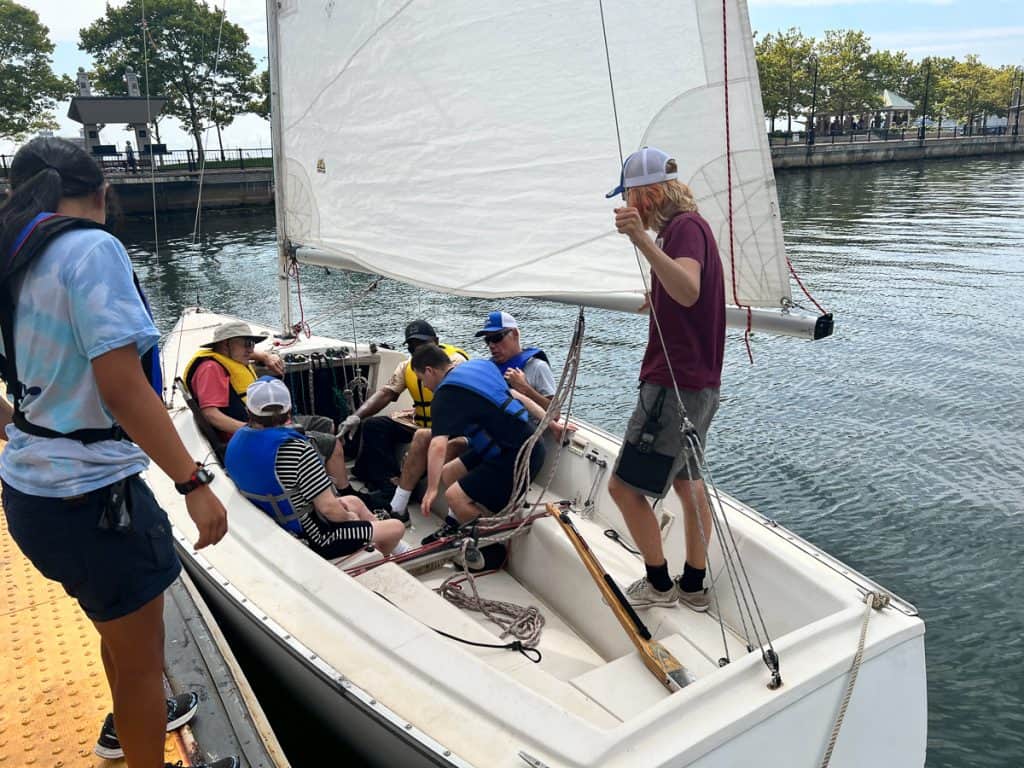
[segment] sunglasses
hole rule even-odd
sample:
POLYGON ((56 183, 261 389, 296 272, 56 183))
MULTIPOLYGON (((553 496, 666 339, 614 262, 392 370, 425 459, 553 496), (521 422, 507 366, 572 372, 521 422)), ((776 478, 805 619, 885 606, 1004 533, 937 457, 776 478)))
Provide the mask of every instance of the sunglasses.
POLYGON ((509 330, 504 330, 499 332, 487 335, 483 337, 484 343, 489 345, 501 342, 511 331, 509 330))

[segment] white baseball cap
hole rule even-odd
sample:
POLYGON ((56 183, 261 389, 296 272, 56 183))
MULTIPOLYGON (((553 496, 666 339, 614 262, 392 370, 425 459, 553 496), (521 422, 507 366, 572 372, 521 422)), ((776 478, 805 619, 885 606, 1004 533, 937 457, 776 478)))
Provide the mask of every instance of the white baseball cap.
POLYGON ((290 411, 292 407, 290 391, 283 381, 269 376, 263 376, 247 387, 246 402, 248 410, 253 414, 259 416, 273 415, 279 412, 290 411), (276 407, 281 411, 268 409, 276 407))
POLYGON ((628 156, 623 165, 621 173, 619 186, 607 193, 605 198, 610 198, 624 194, 626 189, 669 181, 677 178, 677 172, 667 172, 667 163, 673 159, 666 153, 657 148, 645 147, 628 156))

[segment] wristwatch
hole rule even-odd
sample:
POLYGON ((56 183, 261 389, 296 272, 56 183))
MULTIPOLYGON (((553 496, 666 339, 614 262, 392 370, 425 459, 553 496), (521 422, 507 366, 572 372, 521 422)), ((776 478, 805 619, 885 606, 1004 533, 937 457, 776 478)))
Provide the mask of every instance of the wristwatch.
POLYGON ((197 464, 197 469, 187 481, 180 483, 175 483, 175 487, 178 492, 183 495, 187 495, 200 486, 209 484, 213 480, 214 476, 213 472, 197 464))

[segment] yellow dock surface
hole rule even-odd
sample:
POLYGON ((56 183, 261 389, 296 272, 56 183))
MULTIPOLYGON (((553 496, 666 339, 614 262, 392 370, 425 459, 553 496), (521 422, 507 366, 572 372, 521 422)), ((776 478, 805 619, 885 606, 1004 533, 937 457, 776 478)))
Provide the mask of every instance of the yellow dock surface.
MULTIPOLYGON (((124 760, 108 761, 95 756, 92 751, 105 716, 111 709, 111 699, 99 652, 99 637, 94 627, 60 585, 43 577, 22 554, 8 533, 6 517, 0 512, 0 673, 0 768, 21 768, 30 766, 44 768, 113 768, 124 765, 124 760)), ((168 734, 165 745, 165 761, 190 765, 180 731, 168 734)))

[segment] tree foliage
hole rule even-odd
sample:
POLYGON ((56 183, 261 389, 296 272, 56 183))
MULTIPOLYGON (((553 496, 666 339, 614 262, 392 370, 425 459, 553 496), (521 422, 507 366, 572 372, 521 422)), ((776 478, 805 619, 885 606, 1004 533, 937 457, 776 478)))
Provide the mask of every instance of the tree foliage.
POLYGON ((148 87, 151 94, 165 97, 169 100, 163 114, 178 118, 194 137, 198 151, 202 153, 203 129, 213 126, 226 127, 239 114, 248 111, 258 91, 254 60, 247 50, 248 36, 241 27, 222 18, 222 12, 211 8, 200 0, 145 0, 145 25, 141 0, 130 0, 122 6, 113 7, 108 4, 105 15, 80 32, 80 48, 93 55, 95 63, 94 85, 107 94, 123 93, 122 77, 126 68, 131 67, 142 76, 148 71, 148 87))
POLYGON ((266 120, 270 120, 270 75, 269 70, 263 70, 259 76, 257 84, 257 97, 249 104, 248 111, 259 116, 266 120))
POLYGON ((49 29, 39 21, 38 13, 9 0, 0 0, 0 102, 3 106, 0 116, 0 136, 19 141, 32 132, 57 126, 53 116, 53 110, 57 102, 73 94, 74 85, 70 78, 56 75, 52 69, 51 56, 55 47, 49 38, 49 29))
POLYGON ((865 33, 853 30, 828 30, 821 40, 805 37, 795 27, 783 32, 765 35, 755 45, 765 117, 773 121, 781 115, 807 114, 813 97, 810 79, 815 59, 818 64, 817 115, 822 118, 835 117, 841 125, 845 118, 870 118, 880 105, 883 90, 894 91, 915 104, 919 115, 927 108, 927 117, 969 124, 979 123, 987 115, 1006 116, 1020 71, 1011 66, 995 68, 983 64, 977 56, 969 55, 959 61, 953 57, 929 57, 916 63, 903 51, 873 51, 865 33))
POLYGON ((796 28, 791 28, 785 32, 767 35, 756 43, 756 54, 766 116, 774 123, 778 116, 785 115, 787 120, 787 130, 791 130, 792 118, 811 102, 812 72, 810 65, 814 44, 813 39, 806 37, 796 28))

